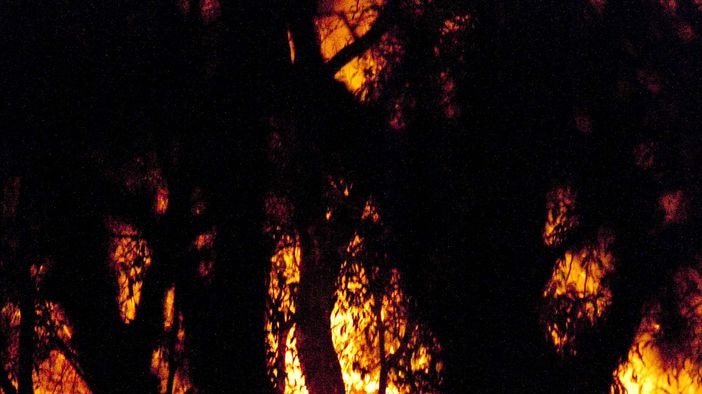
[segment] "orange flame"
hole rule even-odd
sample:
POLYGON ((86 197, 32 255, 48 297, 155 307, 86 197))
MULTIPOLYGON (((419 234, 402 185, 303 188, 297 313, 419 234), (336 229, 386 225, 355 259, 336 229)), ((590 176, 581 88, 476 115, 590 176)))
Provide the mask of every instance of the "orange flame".
MULTIPOLYGON (((170 357, 171 353, 167 345, 168 341, 156 347, 152 353, 151 362, 151 373, 159 378, 160 386, 160 393, 164 394, 168 392, 168 382, 169 374, 173 369, 173 393, 186 394, 193 387, 189 377, 189 371, 188 360, 184 354, 186 335, 183 322, 184 318, 182 312, 178 312, 178 325, 175 338, 176 342, 172 350, 174 352, 173 357, 170 357)), ((175 304, 175 298, 176 294, 174 284, 166 292, 164 299, 163 312, 164 320, 163 325, 164 329, 164 333, 168 334, 172 332, 175 322, 176 309, 175 304)))
POLYGON ((168 208, 169 200, 169 191, 167 187, 163 186, 157 188, 156 194, 156 198, 154 207, 154 211, 157 215, 161 215, 165 214, 168 208))
POLYGON ((648 307, 640 324, 626 360, 622 362, 614 372, 614 381, 611 387, 611 393, 679 393, 690 394, 702 392, 702 365, 700 359, 702 352, 702 275, 698 270, 691 268, 684 268, 676 273, 673 280, 676 292, 677 311, 663 311, 661 302, 654 302, 648 307), (669 333, 670 328, 660 319, 664 312, 677 314, 683 321, 682 331, 669 333))
POLYGON ((51 350, 48 357, 41 362, 33 371, 34 393, 39 394, 67 393, 84 394, 92 393, 86 383, 63 353, 57 350, 51 350))
MULTIPOLYGON (((318 17, 314 19, 319 40, 322 58, 326 61, 331 59, 346 46, 351 44, 368 32, 376 21, 384 4, 384 0, 326 0, 319 3, 318 17)), ((356 95, 360 101, 365 101, 373 96, 371 91, 376 83, 380 73, 387 65, 390 55, 394 55, 401 50, 392 34, 385 34, 378 44, 361 55, 354 58, 342 67, 335 75, 335 79, 345 84, 348 90, 356 95)))
POLYGON ((580 221, 580 217, 576 214, 576 193, 568 186, 558 186, 547 194, 547 215, 542 236, 544 244, 549 247, 559 246, 570 231, 579 225, 580 221))
POLYGON ((216 234, 214 230, 208 232, 200 234, 195 238, 194 244, 195 248, 199 251, 212 249, 214 243, 214 239, 216 234))
POLYGON ((163 314, 164 318, 164 331, 169 332, 172 327, 174 322, 175 308, 175 287, 173 284, 167 291, 164 300, 164 309, 163 314))
MULTIPOLYGON (((71 393, 86 394, 91 392, 88 386, 64 351, 73 352, 71 343, 72 329, 61 307, 53 302, 42 302, 36 304, 35 309, 37 320, 34 329, 37 340, 37 350, 34 355, 41 358, 36 360, 32 373, 34 393, 71 393), (52 338, 61 342, 64 346, 64 350, 58 350, 52 338)), ((18 385, 17 373, 19 352, 19 331, 21 319, 21 313, 19 307, 12 303, 8 303, 0 311, 0 329, 9 336, 5 348, 0 349, 0 357, 3 361, 3 373, 6 373, 11 382, 17 389, 18 385)))
POLYGON ((295 326, 292 319, 296 309, 295 304, 296 289, 300 279, 300 266, 301 252, 298 236, 284 235, 278 240, 274 254, 271 258, 271 268, 267 282, 268 304, 269 312, 266 316, 265 324, 267 355, 267 362, 271 383, 277 385, 278 379, 284 378, 284 393, 307 392, 299 360, 297 355, 296 340, 294 336, 295 326), (284 345, 285 354, 281 354, 284 345))
POLYGON ((138 236, 138 231, 128 223, 110 219, 107 224, 114 234, 110 242, 110 261, 116 280, 118 289, 117 302, 120 309, 120 316, 123 322, 128 324, 136 318, 137 309, 140 302, 143 281, 152 261, 150 249, 146 241, 138 236))
POLYGON ((291 63, 294 64, 295 62, 296 53, 295 44, 292 35, 292 33, 289 29, 287 32, 288 45, 289 43, 290 57, 291 63))
POLYGON ((611 233, 601 230, 595 243, 587 245, 580 250, 567 250, 563 258, 559 258, 543 293, 546 304, 547 313, 545 319, 545 328, 549 337, 559 354, 576 354, 575 340, 578 333, 586 328, 595 326, 602 317, 612 301, 612 293, 605 280, 614 270, 614 258, 611 252, 611 247, 615 238, 611 233))
MULTIPOLYGON (((386 393, 436 392, 436 381, 440 381, 443 365, 439 355, 442 349, 435 337, 424 327, 408 318, 409 303, 401 288, 399 271, 391 268, 385 289, 377 294, 371 291, 371 282, 378 279, 379 267, 372 268, 370 273, 360 259, 364 254, 364 239, 356 233, 346 248, 347 258, 343 263, 337 280, 336 301, 330 316, 330 328, 333 344, 339 360, 347 393, 376 393, 380 386, 381 369, 387 378, 386 393)), ((272 385, 281 393, 307 393, 305 379, 296 344, 294 315, 296 309, 295 300, 300 277, 301 248, 298 235, 283 235, 278 238, 268 277, 268 305, 265 323, 268 375, 272 385)), ((369 198, 361 213, 361 219, 379 225, 381 218, 373 200, 369 198)), ((331 180, 330 184, 338 199, 350 196, 351 185, 341 180, 331 180)))

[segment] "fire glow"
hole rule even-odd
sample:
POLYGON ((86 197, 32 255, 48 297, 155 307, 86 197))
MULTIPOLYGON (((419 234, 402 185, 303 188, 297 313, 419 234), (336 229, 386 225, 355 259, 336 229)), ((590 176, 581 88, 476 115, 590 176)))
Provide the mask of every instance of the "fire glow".
POLYGON ((116 280, 118 291, 117 301, 122 321, 126 324, 131 323, 136 317, 138 307, 141 297, 141 291, 146 274, 152 262, 151 251, 146 241, 134 227, 125 222, 109 219, 108 226, 113 235, 110 242, 110 251, 109 260, 116 280))
POLYGON ((614 372, 614 382, 611 387, 611 394, 628 393, 675 393, 688 394, 699 393, 702 387, 702 275, 698 269, 687 267, 678 271, 673 277, 674 291, 673 297, 676 310, 666 310, 661 302, 655 300, 645 310, 627 357, 614 372), (664 314, 673 314, 673 319, 666 319, 664 314), (677 320, 680 324, 670 324, 677 320))
POLYGON ((547 198, 547 215, 542 236, 544 245, 548 247, 555 247, 562 244, 567 233, 577 227, 581 221, 575 211, 576 207, 576 194, 572 188, 568 186, 558 186, 548 193, 547 198))
POLYGON ((615 266, 611 248, 615 237, 607 230, 600 230, 596 240, 578 249, 570 249, 565 252, 563 257, 559 258, 543 293, 545 313, 545 329, 549 338, 559 354, 575 355, 577 351, 576 340, 579 333, 595 326, 604 316, 607 309, 612 301, 612 293, 606 281, 608 276, 614 272, 615 266))
MULTIPOLYGON (((433 334, 425 327, 409 318, 410 302, 402 290, 400 272, 393 268, 388 273, 387 285, 378 293, 371 291, 371 284, 379 279, 380 267, 371 267, 369 273, 362 259, 365 247, 363 238, 356 234, 346 247, 346 259, 342 264, 337 280, 336 299, 330 318, 330 326, 332 341, 340 363, 346 393, 377 393, 380 387, 383 373, 385 393, 439 393, 436 383, 440 382, 444 366, 440 357, 441 346, 433 334)), ((295 317, 297 289, 299 284, 302 253, 298 236, 283 234, 278 239, 268 278, 268 310, 265 323, 268 373, 271 384, 281 393, 306 393, 307 389, 295 337, 295 317)), ((379 213, 372 200, 368 200, 361 211, 361 219, 377 225, 381 222, 379 213)), ((347 197, 349 188, 345 186, 343 195, 347 197)))
MULTIPOLYGON (((53 302, 36 302, 35 307, 36 318, 34 333, 38 340, 35 345, 34 353, 35 359, 32 371, 32 379, 34 392, 38 394, 59 393, 68 393, 87 394, 91 392, 79 371, 73 352, 72 337, 73 329, 60 306, 53 302)), ((4 333, 8 333, 8 340, 4 348, 0 350, 0 356, 4 360, 2 364, 3 370, 14 387, 18 389, 18 364, 20 348, 19 339, 20 326, 22 317, 19 307, 12 303, 7 303, 0 311, 0 327, 4 333)))

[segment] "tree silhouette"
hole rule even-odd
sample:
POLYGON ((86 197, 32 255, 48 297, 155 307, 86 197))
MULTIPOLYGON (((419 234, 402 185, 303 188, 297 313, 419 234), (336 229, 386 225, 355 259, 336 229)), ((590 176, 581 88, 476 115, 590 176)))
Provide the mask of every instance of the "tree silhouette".
POLYGON ((699 389, 699 178, 699 4, 694 0, 604 2, 349 0, 235 2, 186 1, 25 3, 7 1, 0 5, 1 62, 0 179, 2 183, 0 251, 0 384, 2 392, 311 392, 583 392, 699 389))

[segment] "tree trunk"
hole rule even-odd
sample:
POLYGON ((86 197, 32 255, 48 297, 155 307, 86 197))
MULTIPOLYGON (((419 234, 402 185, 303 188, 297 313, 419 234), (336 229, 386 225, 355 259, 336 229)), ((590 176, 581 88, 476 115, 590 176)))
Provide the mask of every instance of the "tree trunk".
POLYGON ((296 332, 299 355, 307 386, 310 394, 344 394, 344 386, 340 366, 332 341, 330 327, 330 316, 333 305, 333 297, 336 283, 335 279, 338 265, 333 262, 334 253, 329 253, 331 245, 326 244, 321 248, 319 240, 315 238, 314 230, 302 233, 302 260, 297 314, 298 324, 296 332))

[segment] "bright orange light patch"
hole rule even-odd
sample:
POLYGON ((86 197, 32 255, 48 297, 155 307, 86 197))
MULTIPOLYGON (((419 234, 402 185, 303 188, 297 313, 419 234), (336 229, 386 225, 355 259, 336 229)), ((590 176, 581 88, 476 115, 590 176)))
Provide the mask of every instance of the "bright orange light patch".
POLYGON ((35 311, 38 323, 35 329, 36 336, 47 347, 53 345, 49 342, 49 338, 54 337, 60 340, 70 349, 70 344, 73 333, 73 328, 65 315, 63 308, 59 304, 48 301, 40 303, 35 306, 35 311))
POLYGON ((199 234, 196 238, 194 242, 195 249, 199 251, 208 250, 211 250, 214 244, 214 239, 216 234, 214 230, 205 233, 199 234))
POLYGON ((169 199, 169 193, 168 188, 162 186, 157 189, 156 193, 156 197, 155 201, 154 210, 157 215, 162 215, 166 213, 168 207, 169 199))
MULTIPOLYGON (((73 352, 71 341, 73 329, 66 317, 62 308, 54 302, 42 302, 35 305, 36 323, 34 329, 36 337, 35 360, 35 366, 32 371, 33 388, 35 393, 72 393, 85 394, 91 392, 86 383, 64 351, 73 352), (56 341, 62 344, 62 351, 57 348, 56 341)), ((4 348, 0 349, 3 370, 16 389, 18 385, 17 373, 19 354, 19 332, 21 320, 21 315, 19 307, 12 303, 8 303, 0 311, 0 330, 7 336, 4 348)))
MULTIPOLYGON (((338 278, 335 303, 330 318, 330 327, 333 345, 338 356, 347 393, 377 393, 380 384, 381 362, 385 363, 384 372, 387 379, 386 393, 438 393, 437 385, 443 372, 443 363, 440 358, 441 346, 431 332, 408 317, 409 302, 401 288, 400 272, 393 268, 380 296, 371 292, 371 282, 377 279, 379 268, 373 268, 373 273, 368 273, 361 261, 364 251, 364 239, 357 233, 346 247, 347 259, 342 265, 338 278), (381 353, 381 334, 383 338, 383 348, 381 353)), ((268 373, 271 383, 282 393, 305 393, 307 390, 296 346, 294 317, 295 311, 295 298, 300 276, 301 251, 298 238, 284 234, 278 241, 271 263, 271 269, 268 279, 268 310, 265 323, 268 373)), ((376 223, 380 221, 380 214, 370 198, 363 208, 362 219, 376 223)), ((343 197, 350 188, 339 180, 332 185, 343 197)))
POLYGON ((123 322, 128 324, 136 318, 137 310, 140 300, 143 281, 152 262, 151 251, 146 241, 140 237, 138 231, 127 223, 112 219, 108 219, 107 224, 113 235, 110 242, 109 260, 116 280, 118 290, 117 301, 120 311, 120 316, 123 322))
POLYGON ((306 392, 304 378, 297 353, 296 342, 294 336, 295 326, 291 319, 295 313, 295 298, 297 294, 297 287, 300 282, 300 265, 301 253, 298 236, 283 235, 277 242, 275 252, 271 258, 271 269, 267 280, 268 284, 267 312, 265 322, 268 376, 272 384, 279 387, 282 379, 284 393, 306 392))
POLYGON ((296 327, 294 323, 290 329, 286 338, 285 365, 285 394, 308 394, 304 376, 300 362, 296 345, 295 329, 296 327))
POLYGON ((378 17, 378 13, 384 4, 384 0, 324 0, 319 2, 318 15, 315 19, 323 60, 329 60, 341 49, 366 33, 378 17))
POLYGON ((362 220, 370 220, 377 225, 380 221, 380 216, 377 208, 374 203, 372 199, 369 199, 364 206, 364 208, 361 217, 362 220))
POLYGON ((444 362, 440 360, 441 347, 436 339, 426 328, 409 320, 408 315, 409 303, 400 286, 401 278, 398 270, 392 268, 388 284, 383 291, 380 301, 370 290, 370 275, 358 259, 363 252, 363 239, 356 234, 347 248, 349 259, 343 263, 338 279, 337 300, 331 314, 332 339, 338 356, 347 393, 376 393, 379 388, 382 359, 387 377, 386 393, 437 393, 444 362), (383 349, 379 347, 381 334, 383 338, 383 349))
MULTIPOLYGON (((152 352, 151 365, 151 373, 158 377, 160 382, 160 388, 159 393, 164 394, 168 393, 167 388, 168 376, 170 368, 168 359, 168 351, 165 346, 161 346, 152 352)), ((183 366, 177 368, 174 374, 173 389, 172 393, 177 394, 184 394, 192 392, 192 385, 187 371, 187 367, 183 366)))
POLYGON ((579 332, 595 326, 604 315, 606 310, 612 302, 612 292, 606 282, 607 278, 615 269, 614 258, 611 252, 614 236, 605 230, 601 230, 596 240, 578 250, 567 250, 562 258, 557 261, 550 279, 547 284, 543 293, 545 305, 543 321, 547 335, 559 354, 575 355, 577 353, 575 340, 579 332))
POLYGON ((401 57, 403 52, 403 48, 393 33, 386 33, 381 38, 379 42, 358 56, 354 58, 338 70, 334 77, 337 81, 341 82, 346 86, 348 91, 354 94, 358 100, 362 102, 377 99, 380 87, 379 83, 381 75, 391 69, 391 66, 398 62, 401 57))
POLYGON ((702 364, 700 358, 702 351, 702 276, 698 270, 691 268, 683 268, 674 277, 677 311, 664 311, 660 302, 653 303, 646 310, 626 359, 613 373, 614 381, 611 387, 611 393, 679 393, 690 394, 702 392, 702 364), (662 319, 663 313, 674 313, 682 322, 677 329, 673 328, 662 319))
MULTIPOLYGON (((326 0, 319 3, 318 15, 315 20, 322 58, 326 61, 331 59, 346 46, 354 42, 369 31, 382 9, 385 0, 326 0)), ((335 79, 345 84, 348 90, 354 94, 361 101, 375 98, 380 73, 396 58, 402 49, 394 35, 386 33, 379 42, 341 67, 335 75, 335 79)))
POLYGON ((170 331, 172 327, 174 322, 175 308, 175 287, 173 284, 167 291, 164 300, 164 308, 163 312, 164 318, 164 331, 170 331))
POLYGON ((75 368, 62 352, 55 350, 51 350, 48 357, 41 362, 33 371, 34 393, 39 394, 69 393, 80 394, 87 394, 91 392, 83 378, 78 373, 75 368))
POLYGON ((181 311, 177 313, 178 318, 175 322, 176 309, 175 302, 175 286, 171 286, 166 292, 164 299, 163 313, 164 319, 163 325, 165 334, 161 345, 157 346, 152 353, 151 362, 151 373, 159 378, 160 386, 159 393, 164 394, 168 393, 168 387, 169 373, 173 373, 173 386, 172 393, 184 394, 189 392, 194 388, 190 380, 188 358, 184 355, 186 335, 183 322, 184 317, 181 311), (175 334, 175 342, 174 347, 170 348, 166 345, 170 342, 169 335, 173 335, 172 330, 177 323, 177 331, 175 334))
POLYGON ((292 35, 292 33, 289 29, 287 32, 288 44, 289 44, 290 56, 291 63, 294 64, 295 62, 296 53, 294 41, 292 35))
POLYGON ((546 221, 542 236, 544 244, 549 247, 559 246, 564 240, 569 231, 570 231, 579 225, 580 219, 576 212, 576 193, 568 186, 558 186, 548 193, 546 205, 547 211, 546 221))

